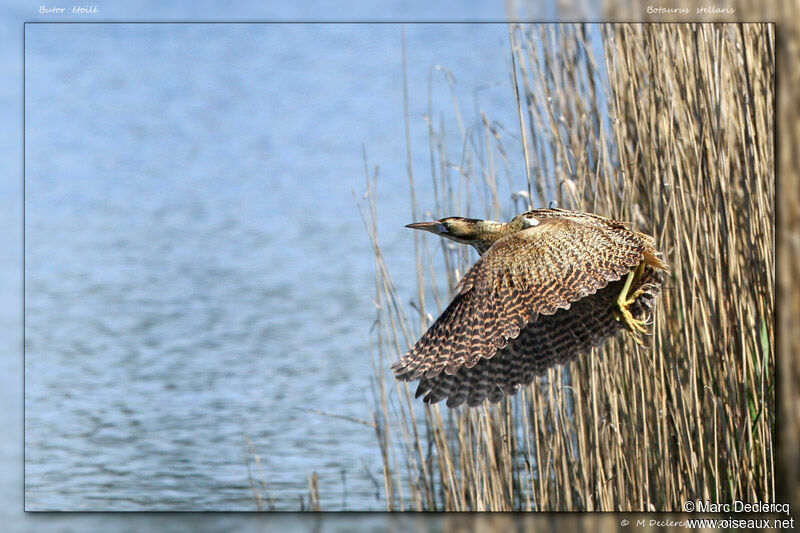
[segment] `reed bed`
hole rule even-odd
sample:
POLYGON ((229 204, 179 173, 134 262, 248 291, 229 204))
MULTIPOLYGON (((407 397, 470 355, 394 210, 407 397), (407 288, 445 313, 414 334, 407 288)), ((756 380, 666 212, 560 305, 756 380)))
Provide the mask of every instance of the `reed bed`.
POLYGON ((413 385, 394 381, 387 367, 405 352, 449 300, 452 288, 476 257, 464 246, 415 237, 418 288, 415 294, 398 294, 377 236, 378 204, 374 177, 369 177, 362 212, 375 255, 377 303, 375 428, 383 458, 386 505, 389 510, 681 511, 686 500, 773 502, 775 497, 773 450, 775 425, 774 320, 774 34, 769 24, 588 25, 513 25, 508 30, 520 123, 501 126, 482 114, 474 126, 464 129, 463 153, 447 154, 446 131, 429 122, 433 198, 417 198, 410 164, 411 210, 414 221, 424 212, 505 219, 529 207, 544 207, 551 203, 631 221, 637 229, 654 235, 672 271, 655 313, 646 349, 623 335, 575 362, 556 368, 501 404, 450 409, 413 400, 413 385), (510 175, 508 160, 519 157, 526 161, 526 175, 510 175), (602 57, 594 55, 592 32, 601 32, 602 57))

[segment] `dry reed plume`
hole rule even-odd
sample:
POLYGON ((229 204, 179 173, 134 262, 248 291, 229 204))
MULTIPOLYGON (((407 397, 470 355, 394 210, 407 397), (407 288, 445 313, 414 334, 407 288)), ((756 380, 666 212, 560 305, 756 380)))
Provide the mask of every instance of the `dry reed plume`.
POLYGON ((594 58, 588 26, 512 26, 509 30, 520 123, 501 127, 484 114, 479 125, 464 131, 463 154, 447 154, 444 130, 429 123, 434 198, 423 204, 413 195, 415 175, 409 173, 412 189, 412 220, 397 221, 397 226, 420 219, 420 212, 498 219, 550 203, 632 221, 635 228, 654 235, 673 271, 655 315, 648 349, 622 336, 574 363, 554 369, 515 396, 494 407, 448 409, 422 406, 404 383, 394 382, 387 366, 404 353, 448 300, 448 293, 436 284, 436 272, 446 272, 448 291, 475 258, 468 249, 415 237, 418 287, 411 310, 402 305, 413 295, 397 293, 377 240, 377 198, 370 179, 362 211, 376 257, 376 299, 378 306, 375 421, 383 458, 386 505, 390 510, 563 510, 680 511, 685 500, 775 502, 773 450, 775 418, 774 327, 774 33, 770 24, 606 25, 592 29, 601 32, 604 57, 594 58), (528 176, 509 176, 508 159, 524 156, 528 176), (521 145, 506 133, 522 127, 521 145))

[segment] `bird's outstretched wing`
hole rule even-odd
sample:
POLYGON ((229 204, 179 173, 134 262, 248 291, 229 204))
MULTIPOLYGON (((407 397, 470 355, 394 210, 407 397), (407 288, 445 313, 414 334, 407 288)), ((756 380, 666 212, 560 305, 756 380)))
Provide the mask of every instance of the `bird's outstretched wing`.
MULTIPOLYGON (((523 386, 530 384, 535 376, 544 374, 548 368, 571 361, 581 354, 585 354, 625 328, 623 322, 616 320, 613 310, 625 280, 621 279, 572 304, 569 310, 561 310, 550 316, 542 316, 522 330, 517 338, 510 341, 506 347, 500 350, 490 359, 480 359, 472 369, 463 364, 455 374, 449 375, 443 372, 431 378, 421 377, 415 396, 423 396, 426 403, 434 403, 447 398, 447 407, 454 407, 466 402, 470 406, 478 405, 485 399, 496 402, 506 395, 513 395, 523 386)), ((635 319, 643 319, 654 306, 667 273, 648 265, 632 289, 643 291, 629 309, 635 319)))
POLYGON ((630 230, 619 224, 600 224, 593 220, 586 223, 573 219, 555 218, 542 218, 537 225, 499 239, 459 281, 453 301, 407 354, 392 366, 397 378, 407 380, 435 377, 444 371, 448 375, 455 375, 462 366, 472 368, 482 359, 490 359, 541 315, 551 315, 619 279, 642 261, 648 248, 647 236, 630 230))

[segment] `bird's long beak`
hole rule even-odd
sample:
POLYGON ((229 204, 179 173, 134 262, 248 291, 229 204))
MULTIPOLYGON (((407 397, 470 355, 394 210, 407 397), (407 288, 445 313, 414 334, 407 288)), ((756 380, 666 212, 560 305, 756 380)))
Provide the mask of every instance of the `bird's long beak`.
POLYGON ((437 221, 430 222, 422 222, 407 224, 405 227, 413 229, 428 231, 435 234, 440 234, 447 233, 447 229, 441 222, 437 221))

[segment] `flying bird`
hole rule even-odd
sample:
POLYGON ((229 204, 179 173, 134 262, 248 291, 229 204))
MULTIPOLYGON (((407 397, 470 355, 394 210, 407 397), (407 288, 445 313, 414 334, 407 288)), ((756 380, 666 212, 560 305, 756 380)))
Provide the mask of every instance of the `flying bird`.
POLYGON ((415 396, 430 404, 447 398, 447 406, 477 405, 488 398, 492 403, 513 394, 554 365, 567 363, 625 329, 641 344, 639 335, 647 332, 646 316, 655 304, 668 270, 651 236, 629 229, 628 224, 589 213, 560 209, 536 209, 516 216, 508 223, 450 216, 433 222, 412 223, 405 227, 427 231, 457 242, 472 245, 481 256, 457 284, 454 299, 406 355, 390 367, 399 380, 420 380, 415 396))

